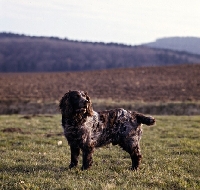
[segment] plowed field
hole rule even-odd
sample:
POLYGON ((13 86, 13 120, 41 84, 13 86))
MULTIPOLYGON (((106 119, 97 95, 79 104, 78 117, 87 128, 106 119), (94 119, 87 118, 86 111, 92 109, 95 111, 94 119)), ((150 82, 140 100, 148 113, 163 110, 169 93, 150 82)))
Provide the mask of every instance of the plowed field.
POLYGON ((106 99, 110 98, 114 100, 137 101, 151 102, 159 101, 163 102, 170 101, 195 101, 200 100, 200 64, 198 65, 185 65, 162 67, 147 67, 128 69, 119 69, 83 72, 44 73, 0 73, 0 100, 12 100, 17 101, 21 100, 42 101, 42 102, 55 101, 59 100, 66 91, 77 89, 87 91, 91 98, 95 98, 106 99))

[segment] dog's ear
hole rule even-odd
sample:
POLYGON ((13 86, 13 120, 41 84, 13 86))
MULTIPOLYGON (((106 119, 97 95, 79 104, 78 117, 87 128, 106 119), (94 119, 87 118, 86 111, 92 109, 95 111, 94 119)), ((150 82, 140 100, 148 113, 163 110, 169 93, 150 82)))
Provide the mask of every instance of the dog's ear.
POLYGON ((89 101, 87 102, 91 102, 91 101, 90 97, 89 97, 87 92, 85 91, 84 93, 86 97, 86 99, 89 101))
POLYGON ((92 104, 90 97, 89 97, 87 92, 84 92, 85 95, 87 100, 88 100, 88 106, 86 111, 88 116, 92 116, 93 115, 93 111, 92 104))
POLYGON ((69 99, 70 97, 70 91, 68 92, 62 97, 60 101, 59 106, 61 113, 62 114, 69 115, 72 111, 72 107, 69 99))

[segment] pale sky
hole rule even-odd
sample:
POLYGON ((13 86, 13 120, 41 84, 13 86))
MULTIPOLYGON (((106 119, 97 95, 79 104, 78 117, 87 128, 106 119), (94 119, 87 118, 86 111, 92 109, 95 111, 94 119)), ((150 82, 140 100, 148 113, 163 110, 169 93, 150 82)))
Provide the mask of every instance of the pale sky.
POLYGON ((0 0, 0 32, 10 32, 34 36, 51 36, 70 39, 97 42, 109 42, 122 43, 132 45, 137 45, 143 43, 154 41, 158 38, 177 36, 187 36, 200 37, 200 0, 0 0))

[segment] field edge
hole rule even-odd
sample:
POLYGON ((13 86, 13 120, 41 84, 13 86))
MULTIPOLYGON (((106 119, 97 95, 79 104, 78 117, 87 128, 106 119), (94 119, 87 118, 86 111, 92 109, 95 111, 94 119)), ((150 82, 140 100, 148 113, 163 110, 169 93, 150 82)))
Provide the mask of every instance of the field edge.
MULTIPOLYGON (((93 104, 94 110, 98 111, 111 109, 118 108, 120 107, 128 110, 141 112, 145 114, 162 115, 200 115, 200 103, 199 101, 195 101, 191 102, 190 101, 180 102, 151 102, 135 101, 137 102, 131 101, 118 101, 111 99, 93 99, 93 104)), ((59 106, 58 108, 59 101, 49 101, 47 102, 37 101, 21 100, 23 101, 9 100, 1 100, 0 103, 0 115, 21 114, 58 114, 59 112, 59 106)))

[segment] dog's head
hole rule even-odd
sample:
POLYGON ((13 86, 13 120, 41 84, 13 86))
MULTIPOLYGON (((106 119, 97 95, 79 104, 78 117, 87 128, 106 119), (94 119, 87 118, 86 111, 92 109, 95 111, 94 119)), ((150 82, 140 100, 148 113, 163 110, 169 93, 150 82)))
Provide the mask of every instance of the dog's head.
POLYGON ((93 111, 92 106, 92 104, 90 98, 87 94, 86 92, 82 91, 69 91, 62 97, 60 101, 59 106, 60 109, 62 114, 70 117, 74 115, 80 114, 84 114, 87 116, 91 116, 93 111))

